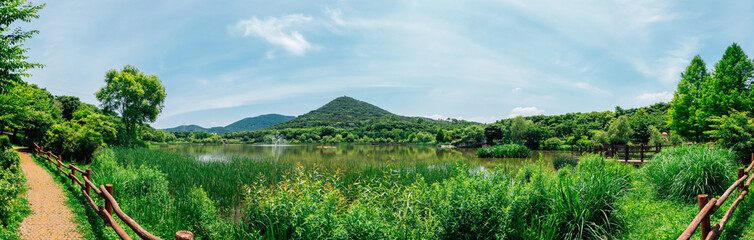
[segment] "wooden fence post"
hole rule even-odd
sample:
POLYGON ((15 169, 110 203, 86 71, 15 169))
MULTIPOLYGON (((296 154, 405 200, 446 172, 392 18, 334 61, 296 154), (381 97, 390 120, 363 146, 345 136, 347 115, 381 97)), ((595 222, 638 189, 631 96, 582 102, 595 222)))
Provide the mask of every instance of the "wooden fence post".
POLYGON ((187 231, 179 231, 177 232, 176 233, 176 240, 193 240, 193 235, 191 232, 187 231))
MULTIPOLYGON (((710 221, 709 214, 708 214, 704 216, 700 225, 701 229, 701 239, 706 240, 708 234, 710 230, 710 221)), ((699 210, 701 211, 708 202, 708 195, 704 194, 699 194, 698 197, 699 210)))
MULTIPOLYGON (((744 175, 744 168, 738 168, 737 171, 737 179, 741 179, 744 175)), ((741 182, 737 188, 740 190, 743 190, 744 182, 741 182)))
POLYGON ((76 172, 74 168, 75 168, 75 163, 71 163, 70 165, 71 175, 72 173, 71 180, 72 184, 75 184, 76 183, 74 179, 76 178, 76 172))
POLYGON ((91 181, 91 169, 86 169, 86 170, 82 178, 85 178, 84 182, 85 192, 88 196, 90 193, 90 186, 86 183, 86 179, 87 180, 91 181))
POLYGON ((645 146, 642 142, 639 147, 640 147, 640 162, 642 162, 642 164, 644 160, 645 146))
POLYGON ((629 145, 624 145, 625 149, 625 161, 628 162, 629 158, 629 145))
MULTIPOLYGON (((112 215, 112 203, 106 199, 105 204, 106 211, 111 215, 112 215)), ((112 196, 113 190, 113 185, 111 184, 106 184, 105 187, 108 193, 112 196)))

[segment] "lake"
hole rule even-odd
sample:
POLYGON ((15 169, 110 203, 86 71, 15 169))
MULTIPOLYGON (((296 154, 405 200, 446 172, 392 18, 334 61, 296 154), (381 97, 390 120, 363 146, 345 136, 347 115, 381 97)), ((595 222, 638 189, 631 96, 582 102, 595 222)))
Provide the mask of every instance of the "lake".
POLYGON ((283 145, 232 144, 181 144, 158 146, 156 148, 195 155, 198 161, 224 161, 233 157, 249 157, 263 159, 283 159, 305 163, 330 162, 354 162, 381 163, 414 162, 427 162, 456 160, 464 162, 472 166, 479 166, 485 168, 494 168, 502 165, 516 168, 526 162, 531 162, 543 159, 545 163, 551 164, 553 157, 559 153, 568 153, 561 151, 533 151, 530 159, 518 158, 476 158, 476 148, 441 148, 431 145, 378 145, 344 144, 321 145, 311 144, 283 145))

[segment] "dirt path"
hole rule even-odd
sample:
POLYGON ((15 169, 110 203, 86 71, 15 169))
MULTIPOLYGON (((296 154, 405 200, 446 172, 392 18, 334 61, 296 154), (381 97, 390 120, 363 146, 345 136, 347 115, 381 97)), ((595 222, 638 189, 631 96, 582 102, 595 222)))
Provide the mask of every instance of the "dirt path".
POLYGON ((29 188, 26 194, 32 213, 24 219, 20 227, 21 239, 81 239, 81 235, 76 230, 76 226, 72 221, 73 215, 65 204, 66 197, 61 188, 53 179, 51 175, 44 169, 36 164, 31 157, 27 148, 16 148, 20 155, 21 159, 21 167, 25 174, 27 183, 29 188))

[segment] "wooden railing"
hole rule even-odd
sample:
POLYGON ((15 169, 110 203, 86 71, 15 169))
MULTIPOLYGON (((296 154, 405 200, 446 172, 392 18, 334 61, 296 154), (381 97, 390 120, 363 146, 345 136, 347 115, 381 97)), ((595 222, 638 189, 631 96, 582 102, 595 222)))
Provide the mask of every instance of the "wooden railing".
POLYGON ((689 240, 699 226, 701 226, 701 239, 705 240, 718 239, 728 221, 738 205, 749 192, 749 187, 754 177, 750 174, 754 164, 754 152, 751 157, 752 162, 746 169, 742 168, 737 168, 737 180, 723 194, 719 199, 708 199, 708 195, 704 194, 698 195, 698 202, 700 211, 696 216, 691 223, 677 239, 680 240, 689 240), (726 212, 720 222, 710 227, 710 216, 714 214, 727 199, 735 189, 739 189, 740 193, 736 199, 726 212))
MULTIPOLYGON (((35 152, 48 161, 56 165, 57 169, 71 180, 72 184, 78 184, 81 188, 83 195, 87 200, 91 208, 104 220, 106 225, 114 229, 117 235, 122 239, 132 240, 113 218, 113 212, 130 228, 142 239, 149 240, 161 240, 160 238, 153 235, 146 231, 137 223, 122 211, 118 204, 112 195, 113 191, 113 184, 100 185, 98 188, 91 180, 91 169, 81 170, 73 163, 66 165, 61 162, 61 156, 53 154, 51 151, 46 151, 35 142, 35 152), (98 206, 91 197, 90 192, 92 191, 105 200, 105 206, 98 206), (83 181, 77 178, 77 171, 81 176, 83 181), (68 168, 70 172, 63 170, 68 168)), ((177 240, 189 240, 193 239, 193 233, 186 231, 178 231, 175 235, 177 240)))
POLYGON ((583 147, 572 147, 570 151, 574 154, 580 155, 584 153, 593 153, 604 154, 604 157, 616 159, 619 161, 629 162, 629 160, 637 160, 641 163, 653 157, 657 153, 661 152, 662 148, 671 145, 663 145, 659 144, 653 145, 647 145, 641 144, 639 145, 611 145, 605 146, 583 147))

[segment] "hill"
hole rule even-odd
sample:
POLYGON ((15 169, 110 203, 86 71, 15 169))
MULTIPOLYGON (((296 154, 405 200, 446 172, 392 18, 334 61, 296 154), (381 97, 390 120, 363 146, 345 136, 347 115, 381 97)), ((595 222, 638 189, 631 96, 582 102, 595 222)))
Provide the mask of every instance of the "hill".
POLYGON ((234 132, 247 131, 260 130, 295 118, 296 117, 277 114, 267 114, 254 117, 245 118, 223 127, 204 128, 196 125, 184 125, 172 128, 163 129, 164 131, 173 132, 192 132, 197 131, 220 134, 234 132))
POLYGON ((394 119, 409 120, 412 118, 396 115, 371 104, 349 97, 343 96, 335 99, 323 106, 317 109, 286 122, 271 127, 275 129, 294 128, 306 128, 322 126, 329 126, 346 128, 360 125, 360 122, 378 119, 394 119))

